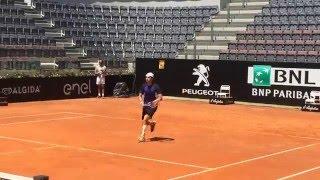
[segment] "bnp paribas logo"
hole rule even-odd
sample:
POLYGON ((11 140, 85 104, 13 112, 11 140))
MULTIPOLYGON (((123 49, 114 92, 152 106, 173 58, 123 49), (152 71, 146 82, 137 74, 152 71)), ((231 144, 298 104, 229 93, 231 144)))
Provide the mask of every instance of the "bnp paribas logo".
POLYGON ((253 80, 252 84, 255 86, 271 86, 271 66, 265 65, 254 65, 253 68, 253 80))

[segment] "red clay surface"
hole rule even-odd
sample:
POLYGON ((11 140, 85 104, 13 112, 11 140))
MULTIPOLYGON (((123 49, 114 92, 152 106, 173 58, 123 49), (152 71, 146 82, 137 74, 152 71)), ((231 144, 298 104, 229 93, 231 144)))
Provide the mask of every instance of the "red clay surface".
POLYGON ((137 138, 140 132, 140 121, 141 111, 137 98, 121 99, 108 98, 104 99, 86 99, 51 101, 9 104, 9 107, 0 107, 0 172, 29 176, 40 174, 50 175, 50 180, 113 179, 281 179, 320 179, 320 113, 303 112, 297 109, 288 109, 242 105, 219 106, 201 102, 170 100, 163 100, 155 117, 158 123, 154 133, 148 132, 147 137, 151 139, 144 143, 138 143, 137 138))

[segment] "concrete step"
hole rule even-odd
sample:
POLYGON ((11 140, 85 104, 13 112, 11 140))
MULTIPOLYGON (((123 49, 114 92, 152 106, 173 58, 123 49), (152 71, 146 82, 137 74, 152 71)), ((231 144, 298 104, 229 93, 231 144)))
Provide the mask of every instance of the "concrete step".
MULTIPOLYGON (((207 41, 200 41, 198 39, 196 44, 199 45, 211 45, 220 46, 224 46, 229 45, 227 44, 231 41, 227 40, 223 40, 207 41)), ((192 45, 196 43, 193 41, 194 42, 191 42, 187 45, 192 45)))
MULTIPOLYGON (((248 2, 267 2, 269 1, 263 0, 245 0, 248 2)), ((231 0, 232 3, 242 3, 243 0, 231 0)))
MULTIPOLYGON (((214 32, 225 31, 232 32, 245 31, 246 29, 246 27, 215 27, 214 25, 213 30, 214 32)), ((211 27, 204 27, 202 31, 203 32, 209 32, 211 31, 211 27)))
MULTIPOLYGON (((241 32, 246 30, 246 27, 213 27, 213 33, 214 35, 225 36, 236 36, 237 33, 241 32)), ((197 34, 197 36, 211 36, 211 27, 205 27, 202 31, 197 34)))
POLYGON ((249 24, 249 22, 235 22, 227 23, 226 21, 224 22, 214 22, 214 26, 217 27, 247 27, 247 24, 249 24))
MULTIPOLYGON (((230 10, 261 10, 262 8, 263 7, 269 4, 270 3, 265 1, 263 2, 251 2, 245 3, 244 7, 243 4, 239 2, 231 3, 229 3, 230 10)), ((227 10, 227 8, 226 8, 222 10, 227 10)))
MULTIPOLYGON (((258 15, 259 13, 255 14, 231 14, 230 17, 232 19, 238 18, 245 19, 251 19, 255 17, 255 15, 258 15)), ((216 15, 215 19, 225 19, 227 18, 227 14, 223 15, 225 14, 222 14, 217 16, 216 15)))
MULTIPOLYGON (((213 40, 227 40, 232 41, 236 40, 236 36, 213 36, 213 40)), ((198 41, 211 41, 211 36, 197 36, 196 39, 198 41)))
MULTIPOLYGON (((255 15, 263 13, 262 12, 261 8, 260 10, 234 10, 230 11, 230 15, 232 19, 238 18, 241 19, 250 19, 254 18, 255 15)), ((216 18, 214 19, 226 19, 228 14, 227 11, 220 11, 218 15, 214 17, 216 18)))
POLYGON ((198 59, 201 60, 219 60, 219 56, 211 55, 199 55, 198 59))
POLYGON ((180 54, 174 59, 193 59, 194 56, 190 55, 187 56, 180 54))
MULTIPOLYGON (((235 18, 236 19, 231 19, 231 23, 249 23, 254 22, 254 18, 247 19, 243 19, 235 18)), ((215 23, 227 23, 227 18, 223 18, 225 19, 212 19, 212 21, 210 22, 215 23)))
MULTIPOLYGON (((221 50, 225 50, 228 49, 228 46, 224 46, 208 45, 196 45, 196 49, 199 50, 219 50, 217 51, 221 50)), ((194 45, 188 45, 187 48, 189 50, 194 50, 194 45)))
MULTIPOLYGON (((260 10, 231 10, 230 13, 232 15, 245 15, 243 14, 253 15, 258 14, 262 12, 261 8, 260 10)), ((220 15, 226 15, 228 14, 227 11, 221 11, 217 14, 220 15)))
POLYGON ((176 59, 184 59, 195 60, 193 59, 200 60, 219 60, 219 56, 209 55, 196 55, 196 57, 193 56, 195 55, 187 55, 187 57, 184 55, 178 55, 176 59))
MULTIPOLYGON (((242 32, 244 31, 213 31, 213 35, 216 36, 236 36, 237 33, 242 32)), ((196 35, 198 36, 211 36, 211 32, 205 31, 203 32, 201 32, 196 35)))
MULTIPOLYGON (((261 6, 268 5, 269 3, 269 1, 264 1, 260 2, 249 2, 245 3, 246 8, 247 7, 254 6, 261 6)), ((242 6, 244 4, 241 2, 232 2, 230 3, 229 4, 230 7, 242 6)))
MULTIPOLYGON (((198 55, 213 55, 218 56, 220 51, 218 50, 197 50, 196 53, 198 55)), ((183 54, 187 53, 189 55, 194 55, 194 50, 185 50, 187 51, 181 54, 183 54)))

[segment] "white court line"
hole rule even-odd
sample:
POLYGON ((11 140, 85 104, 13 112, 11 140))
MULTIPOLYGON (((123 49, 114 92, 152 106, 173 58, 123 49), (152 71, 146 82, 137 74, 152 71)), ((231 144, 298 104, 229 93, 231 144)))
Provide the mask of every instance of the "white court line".
POLYGON ((246 163, 253 161, 262 159, 278 155, 294 151, 310 147, 315 146, 320 144, 320 143, 313 143, 315 144, 311 144, 304 146, 297 147, 295 148, 289 149, 274 153, 261 156, 237 162, 228 164, 221 166, 213 168, 212 168, 202 171, 194 173, 187 174, 185 175, 172 178, 168 179, 170 180, 173 180, 180 179, 184 178, 201 174, 208 172, 210 172, 225 168, 234 166, 246 163))
POLYGON ((35 150, 46 150, 55 148, 59 147, 57 145, 54 145, 46 147, 32 148, 35 150))
POLYGON ((320 166, 316 167, 297 173, 287 176, 277 179, 279 180, 284 180, 292 178, 306 173, 316 170, 320 169, 320 166))
POLYGON ((31 143, 52 146, 69 149, 77 150, 81 151, 85 151, 97 153, 104 154, 112 156, 124 157, 128 158, 144 160, 154 162, 162 163, 166 164, 170 164, 188 167, 203 169, 209 169, 211 168, 196 165, 190 164, 181 163, 170 161, 162 160, 158 159, 150 158, 139 156, 124 154, 107 151, 100 150, 83 147, 80 147, 65 145, 51 143, 47 143, 39 141, 32 140, 19 138, 3 136, 0 136, 0 139, 4 139, 18 141, 31 143))
POLYGON ((86 113, 69 112, 64 112, 70 114, 83 115, 90 116, 101 117, 113 119, 117 119, 128 120, 134 120, 136 119, 123 117, 118 117, 105 115, 101 115, 86 113))
MULTIPOLYGON (((293 135, 285 134, 269 133, 255 131, 247 130, 246 132, 254 134, 268 135, 273 136, 277 136, 286 137, 297 138, 302 139, 313 140, 320 141, 320 138, 316 137, 302 136, 293 135)), ((210 126, 205 126, 201 125, 197 126, 192 126, 191 124, 191 127, 196 127, 200 128, 209 129, 215 130, 215 128, 211 128, 210 126)))
POLYGON ((12 180, 33 180, 33 178, 29 177, 20 176, 12 174, 0 172, 0 178, 2 178, 12 180))
POLYGON ((0 155, 8 155, 12 154, 21 153, 24 151, 20 150, 19 151, 15 151, 5 152, 0 152, 0 155))
POLYGON ((58 118, 39 120, 26 121, 18 122, 6 123, 0 124, 0 126, 15 125, 23 124, 34 123, 43 122, 56 121, 69 119, 80 118, 92 117, 88 115, 86 116, 80 116, 68 117, 58 118))
MULTIPOLYGON (((314 137, 303 136, 289 135, 285 135, 274 133, 267 133, 252 131, 248 131, 248 132, 256 134, 263 134, 267 135, 276 136, 290 137, 303 139, 314 140, 320 141, 320 138, 314 137)), ((117 119, 128 120, 132 121, 136 119, 131 118, 119 117, 103 115, 92 114, 88 113, 68 112, 65 112, 63 113, 71 114, 84 115, 96 117, 101 117, 113 119, 117 119)), ((188 125, 188 126, 198 128, 213 129, 215 128, 211 128, 208 126, 200 126, 188 125)), ((168 123, 172 123, 167 121, 165 121, 163 122, 168 123)))
MULTIPOLYGON (((8 155, 22 153, 26 151, 20 150, 17 151, 4 152, 0 152, 0 155, 8 155)), ((55 148, 59 146, 53 145, 51 146, 45 147, 33 148, 30 149, 34 150, 45 150, 55 148)))
POLYGON ((315 140, 320 141, 320 138, 312 137, 304 136, 290 135, 286 135, 274 133, 257 132, 255 132, 257 131, 247 131, 251 133, 266 135, 277 136, 287 137, 298 138, 302 139, 315 140))
POLYGON ((65 112, 58 112, 56 113, 51 113, 39 114, 25 115, 14 116, 0 117, 0 120, 7 119, 17 118, 30 117, 39 116, 52 115, 61 114, 65 114, 65 112))

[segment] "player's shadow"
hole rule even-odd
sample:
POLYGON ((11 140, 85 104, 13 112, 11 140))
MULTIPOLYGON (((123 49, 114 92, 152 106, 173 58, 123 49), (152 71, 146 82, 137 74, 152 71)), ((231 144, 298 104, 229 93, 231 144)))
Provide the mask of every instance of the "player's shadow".
POLYGON ((151 137, 153 138, 149 138, 148 141, 151 142, 163 142, 174 141, 175 139, 167 137, 151 137))

